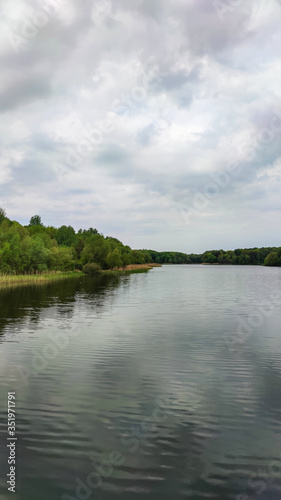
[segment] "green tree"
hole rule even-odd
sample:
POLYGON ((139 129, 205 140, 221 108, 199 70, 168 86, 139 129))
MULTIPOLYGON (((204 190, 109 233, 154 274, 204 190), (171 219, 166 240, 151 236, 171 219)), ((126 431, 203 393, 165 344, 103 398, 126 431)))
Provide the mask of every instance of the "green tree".
POLYGON ((83 264, 90 262, 94 262, 100 264, 103 269, 107 268, 107 256, 110 251, 110 245, 108 241, 100 234, 93 234, 88 236, 86 240, 85 245, 81 253, 81 259, 83 264))
POLYGON ((49 250, 45 248, 43 240, 38 236, 36 235, 37 236, 32 236, 31 240, 31 245, 29 250, 30 252, 30 261, 32 269, 32 270, 37 271, 37 270, 41 272, 42 271, 47 270, 47 263, 50 252, 49 250))
POLYGON ((41 219, 42 218, 38 215, 35 215, 31 217, 29 222, 29 226, 41 226, 43 225, 41 219))
POLYGON ((243 250, 239 257, 238 258, 238 264, 241 265, 249 265, 251 263, 250 258, 250 257, 247 253, 247 252, 243 250))
POLYGON ((44 232, 45 230, 46 234, 48 234, 51 239, 56 239, 57 235, 58 229, 52 226, 48 226, 44 228, 44 232))
POLYGON ((48 262, 48 267, 54 270, 65 271, 73 270, 75 266, 74 260, 73 249, 69 247, 63 246, 58 247, 54 247, 49 251, 48 262))
POLYGON ((5 209, 1 208, 0 209, 0 224, 2 224, 2 223, 6 218, 6 213, 5 209))
POLYGON ((273 251, 265 258, 264 265, 267 266, 280 266, 281 262, 277 252, 273 251))
POLYGON ((216 263, 217 261, 217 259, 215 255, 211 252, 208 252, 203 255, 203 262, 206 263, 213 264, 211 263, 216 263))
POLYGON ((221 250, 217 258, 218 263, 223 264, 225 263, 225 253, 222 249, 222 252, 221 250))
POLYGON ((63 245, 70 246, 75 245, 76 241, 77 238, 74 230, 72 226, 70 226, 62 225, 57 231, 56 239, 59 245, 63 245))
POLYGON ((231 265, 236 264, 237 258, 236 253, 235 255, 234 251, 226 251, 224 256, 224 260, 225 264, 229 264, 231 265))
POLYGON ((125 267, 133 263, 133 257, 132 252, 126 251, 127 252, 123 252, 121 256, 121 264, 123 268, 124 270, 125 268, 125 267))
MULTIPOLYGON (((133 250, 133 255, 134 263, 137 264, 144 264, 145 262, 145 260, 142 251, 138 250, 133 250)), ((167 260, 166 261, 167 263, 167 260)))
POLYGON ((116 267, 120 267, 122 265, 121 256, 119 251, 118 248, 115 248, 114 250, 107 255, 107 264, 110 269, 112 269, 116 267))

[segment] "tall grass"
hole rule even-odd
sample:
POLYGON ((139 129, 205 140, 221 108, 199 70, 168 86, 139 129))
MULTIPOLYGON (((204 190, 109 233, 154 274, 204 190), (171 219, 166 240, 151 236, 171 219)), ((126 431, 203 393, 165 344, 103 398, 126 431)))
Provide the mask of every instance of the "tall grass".
POLYGON ((25 283, 36 284, 67 278, 82 276, 85 274, 80 271, 70 271, 68 272, 55 271, 51 272, 46 272, 30 274, 15 275, 11 274, 0 274, 0 285, 21 283, 25 283))

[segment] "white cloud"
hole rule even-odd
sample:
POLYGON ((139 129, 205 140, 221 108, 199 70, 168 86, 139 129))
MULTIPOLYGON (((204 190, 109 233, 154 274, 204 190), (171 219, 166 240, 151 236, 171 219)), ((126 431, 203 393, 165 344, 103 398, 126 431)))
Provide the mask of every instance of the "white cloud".
POLYGON ((210 0, 136 0, 101 1, 94 4, 90 0, 61 2, 56 14, 16 53, 7 39, 8 30, 21 35, 24 23, 43 5, 32 0, 23 0, 12 3, 5 0, 1 6, 1 40, 0 59, 3 70, 0 84, 2 121, 0 127, 0 147, 4 151, 0 165, 2 203, 11 217, 26 222, 35 213, 40 213, 45 223, 72 224, 77 227, 95 226, 103 232, 122 237, 125 243, 137 246, 194 251, 210 248, 266 244, 272 244, 276 234, 277 193, 272 195, 275 180, 280 178, 280 138, 277 132, 268 144, 261 144, 260 134, 268 127, 274 110, 281 107, 280 74, 280 32, 281 8, 277 0, 245 0, 220 20, 210 0), (231 160, 241 162, 241 173, 187 225, 180 213, 182 203, 191 206, 195 192, 203 192, 212 172, 224 169, 231 160), (77 167, 67 164, 68 147, 78 151, 88 126, 101 131, 101 140, 84 156, 77 167), (61 176, 52 168, 53 161, 65 165, 65 172, 61 176), (255 150, 251 160, 245 144, 255 150), (241 224, 241 232, 237 234, 237 224, 241 224), (115 124, 109 132, 109 121, 115 124))

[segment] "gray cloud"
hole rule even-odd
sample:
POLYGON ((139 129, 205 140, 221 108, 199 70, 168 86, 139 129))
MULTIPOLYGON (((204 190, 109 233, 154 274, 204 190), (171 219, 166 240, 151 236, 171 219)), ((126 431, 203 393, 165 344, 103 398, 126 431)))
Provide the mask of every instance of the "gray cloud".
POLYGON ((20 107, 22 104, 26 104, 48 96, 51 94, 51 87, 44 77, 38 77, 36 76, 29 80, 23 79, 22 81, 14 82, 11 86, 0 93, 0 110, 5 111, 20 107))
POLYGON ((0 88, 0 110, 3 119, 0 125, 0 200, 10 217, 26 223, 33 213, 40 213, 46 224, 73 224, 76 228, 92 226, 133 246, 200 252, 206 248, 226 248, 277 244, 276 227, 280 218, 281 148, 280 144, 281 120, 273 113, 281 112, 280 77, 281 8, 278 0, 245 0, 235 3, 224 0, 226 8, 222 15, 216 11, 215 3, 209 0, 125 0, 69 1, 51 0, 57 4, 55 15, 47 16, 45 26, 33 28, 35 35, 25 40, 16 52, 11 43, 11 34, 22 37, 28 23, 36 19, 44 5, 48 13, 48 5, 32 0, 3 1, 1 5, 0 38, 0 61, 2 69, 0 88), (239 175, 229 175, 229 182, 211 199, 208 189, 218 172, 226 172, 230 161, 240 165, 239 175), (204 207, 194 211, 194 201, 198 193, 208 198, 204 207), (188 223, 183 216, 183 207, 194 212, 188 223), (76 164, 70 162, 69 147, 75 156, 76 164))

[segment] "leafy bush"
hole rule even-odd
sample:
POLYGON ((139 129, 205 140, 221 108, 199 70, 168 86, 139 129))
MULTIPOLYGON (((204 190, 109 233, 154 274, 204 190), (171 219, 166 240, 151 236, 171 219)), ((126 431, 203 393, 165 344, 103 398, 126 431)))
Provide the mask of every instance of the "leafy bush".
POLYGON ((102 270, 100 265, 96 263, 88 263, 83 266, 83 271, 84 273, 92 276, 100 273, 101 271, 102 270))

